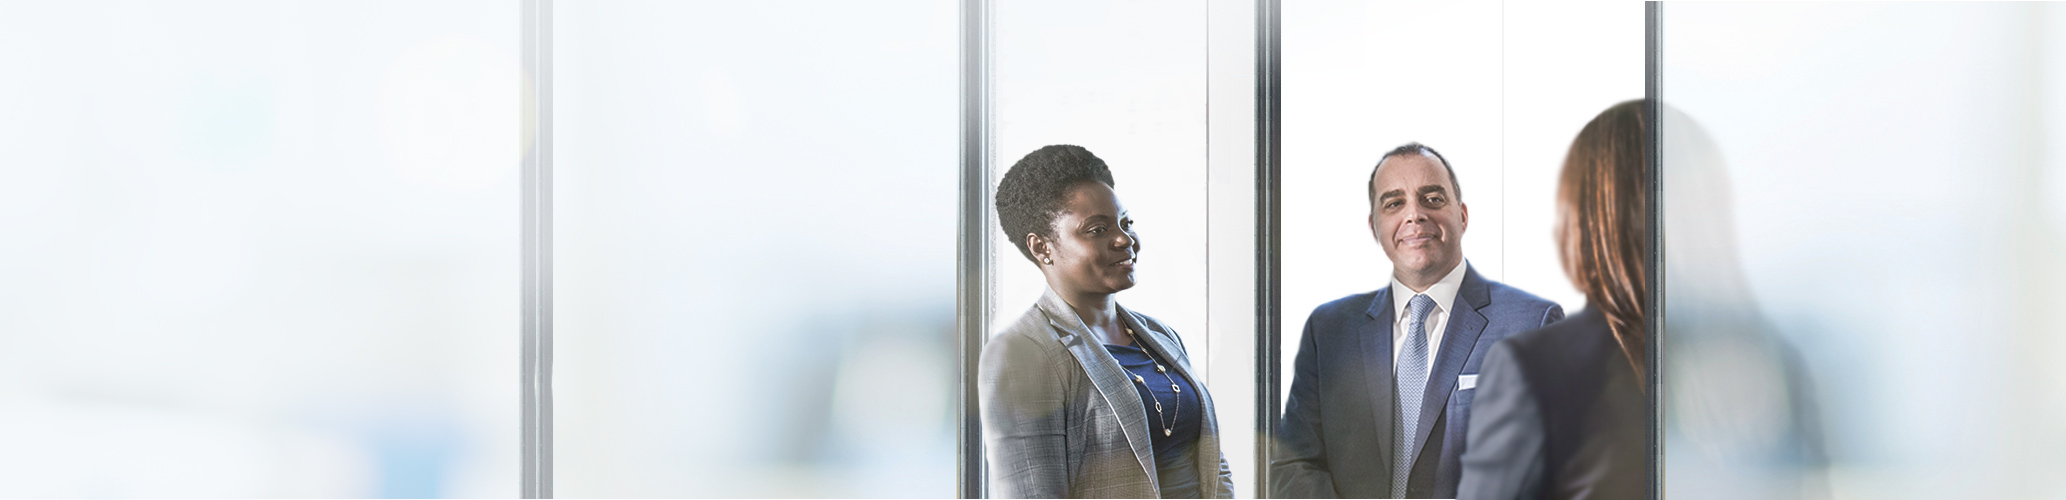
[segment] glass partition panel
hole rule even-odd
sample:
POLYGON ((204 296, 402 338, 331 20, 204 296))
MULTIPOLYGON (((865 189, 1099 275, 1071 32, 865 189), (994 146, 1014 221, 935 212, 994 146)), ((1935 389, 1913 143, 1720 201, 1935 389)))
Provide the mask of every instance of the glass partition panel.
MULTIPOLYGON (((1427 234, 1441 233, 1437 247, 1455 244, 1424 267, 1432 274, 1423 290, 1454 272, 1458 292, 1444 310, 1462 311, 1472 274, 1555 303, 1566 315, 1582 310, 1586 300, 1561 270, 1554 238, 1556 182, 1573 139, 1586 124, 1612 105, 1645 97, 1644 12, 1641 2, 1542 5, 1499 1, 1403 2, 1286 1, 1282 7, 1281 234, 1280 392, 1284 415, 1277 437, 1309 436, 1279 450, 1285 476, 1310 463, 1293 454, 1339 458, 1343 446, 1379 448, 1392 437, 1341 438, 1341 434, 1319 435, 1317 430, 1389 425, 1404 414, 1375 414, 1394 407, 1390 398, 1394 360, 1342 352, 1399 352, 1389 345, 1341 339, 1402 338, 1406 322, 1351 323, 1367 317, 1395 318, 1404 301, 1384 302, 1376 292, 1392 285, 1399 268, 1424 262, 1403 249, 1395 258, 1385 247, 1412 235, 1400 218, 1372 221, 1387 189, 1372 189, 1374 170, 1389 151, 1416 142, 1441 158, 1428 164, 1445 194, 1439 202, 1419 203, 1418 189, 1399 188, 1398 200, 1425 208, 1427 234), (1382 366, 1370 395, 1325 389, 1365 385, 1363 366, 1382 366), (1300 381, 1301 348, 1313 361, 1300 381)), ((1459 466, 1480 363, 1498 340, 1544 326, 1550 304, 1539 304, 1526 317, 1500 303, 1474 303, 1484 322, 1474 328, 1448 321, 1429 333, 1425 407, 1442 409, 1411 424, 1426 438, 1417 466, 1444 480, 1417 480, 1433 496, 1453 495, 1462 474, 1459 466)), ((1390 491, 1355 491, 1342 477, 1386 472, 1337 461, 1319 465, 1336 480, 1334 495, 1390 495, 1390 491)), ((1315 494, 1313 481, 1295 481, 1280 494, 1315 494)), ((1434 158, 1418 150, 1406 157, 1434 158)), ((1406 426, 1376 432, 1404 432, 1406 426)))
POLYGON ((164 2, 7 2, 0 8, 0 223, 0 405, 0 497, 513 497, 518 492, 517 173, 519 146, 517 7, 513 1, 164 2))
MULTIPOLYGON (((994 2, 991 25, 991 99, 990 200, 1003 176, 1026 155, 1048 145, 1076 145, 1108 164, 1118 199, 1131 217, 1140 245, 1133 286, 1113 296, 1122 307, 1155 318, 1174 330, 1190 361, 1192 380, 1211 396, 1218 449, 1230 468, 1235 497, 1254 497, 1254 417, 1254 208, 1255 4, 1251 2, 994 2)), ((984 206, 991 213, 988 293, 992 335, 1023 317, 1050 287, 1040 268, 1028 259, 995 219, 994 207, 984 206)))
POLYGON ((555 6, 556 495, 572 497, 936 497, 955 494, 955 234, 957 207, 957 4, 950 0, 852 3, 615 1, 563 2, 555 6))
POLYGON ((2057 497, 2065 492, 2055 472, 2066 466, 2066 369, 2055 360, 2066 348, 2058 306, 2066 300, 2066 140, 2061 140, 2066 120, 2066 8, 2032 3, 1668 4, 1663 11, 1663 176, 1665 200, 1664 483, 1670 498, 1814 498, 2057 497))
MULTIPOLYGON (((996 2, 993 17, 993 183, 1024 156, 1046 145, 1067 144, 1083 147, 1110 165, 1119 199, 1131 213, 1142 241, 1137 286, 1116 296, 1122 305, 1166 322, 1184 336, 1188 349, 1204 353, 1205 305, 1207 32, 1205 3, 1116 3, 1086 0, 1054 2, 996 2)), ((994 324, 1015 321, 1049 288, 1040 271, 1000 228, 989 228, 993 235, 994 324)))
POLYGON ((1286 2, 1283 8, 1283 269, 1282 380, 1288 394, 1301 332, 1310 312, 1326 302, 1388 286, 1393 266, 1371 232, 1368 183, 1379 158, 1394 147, 1416 141, 1438 151, 1453 169, 1469 217, 1461 238, 1465 262, 1483 276, 1559 303, 1569 313, 1584 307, 1584 299, 1560 270, 1553 241, 1555 183, 1573 136, 1593 117, 1615 103, 1644 97, 1643 14, 1640 4, 1538 6, 1501 2, 1459 1, 1455 2, 1286 2))

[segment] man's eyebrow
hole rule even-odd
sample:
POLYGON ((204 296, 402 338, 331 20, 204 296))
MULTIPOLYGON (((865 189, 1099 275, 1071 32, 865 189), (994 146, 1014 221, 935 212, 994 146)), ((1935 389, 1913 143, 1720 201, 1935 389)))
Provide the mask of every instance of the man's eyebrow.
POLYGON ((1446 193, 1446 189, 1440 185, 1427 185, 1419 188, 1418 192, 1422 194, 1433 193, 1446 193))
POLYGON ((1395 189, 1382 193, 1378 198, 1383 199, 1398 197, 1403 197, 1406 192, 1402 189, 1395 189))

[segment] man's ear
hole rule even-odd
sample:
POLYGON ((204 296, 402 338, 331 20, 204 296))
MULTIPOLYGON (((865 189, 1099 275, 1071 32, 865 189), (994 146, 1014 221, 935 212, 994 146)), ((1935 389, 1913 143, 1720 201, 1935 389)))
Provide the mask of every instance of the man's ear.
POLYGON ((1468 205, 1458 200, 1458 206, 1461 212, 1459 231, 1467 230, 1469 218, 1469 214, 1468 205))
POLYGON ((1382 245, 1383 238, 1379 233, 1377 226, 1378 220, 1378 216, 1375 210, 1373 210, 1366 218, 1366 224, 1370 230, 1374 240, 1378 242, 1382 245))

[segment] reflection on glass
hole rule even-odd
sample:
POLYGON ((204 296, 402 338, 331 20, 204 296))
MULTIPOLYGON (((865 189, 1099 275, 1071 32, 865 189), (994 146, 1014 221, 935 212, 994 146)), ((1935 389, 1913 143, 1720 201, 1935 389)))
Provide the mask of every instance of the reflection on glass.
POLYGON ((2045 211, 2063 196, 2057 124, 2066 123, 2066 101, 2053 75, 2066 74, 2058 33, 2066 32, 2066 11, 2043 3, 1673 4, 1664 9, 1662 87, 1673 112, 1664 116, 1665 282, 1665 485, 1671 498, 1817 498, 2058 497, 2066 436, 2066 371, 2058 362, 2066 264, 2059 213, 2045 211))
POLYGON ((1823 439, 1812 386, 1798 354, 1760 309, 1740 264, 1727 168, 1716 145, 1696 121, 1670 107, 1663 118, 1665 210, 1668 244, 1665 248, 1665 282, 1671 286, 1664 306, 1667 336, 1662 343, 1666 439, 1672 481, 1700 485, 1682 494, 1718 498, 1805 498, 1822 496, 1819 472, 1824 465, 1823 439))
POLYGON ((865 3, 608 1, 555 4, 556 495, 572 497, 929 497, 953 495, 955 482, 955 230, 957 207, 957 6, 952 0, 865 3))
POLYGON ((517 62, 516 5, 506 1, 354 2, 8 2, 0 8, 0 172, 0 379, 0 497, 506 497, 516 495, 517 455, 517 62))

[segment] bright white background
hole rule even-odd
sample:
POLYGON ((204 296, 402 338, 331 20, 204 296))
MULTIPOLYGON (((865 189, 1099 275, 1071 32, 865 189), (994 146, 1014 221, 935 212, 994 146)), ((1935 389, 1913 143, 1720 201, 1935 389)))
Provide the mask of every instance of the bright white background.
POLYGON ((0 444, 0 497, 508 497, 517 494, 517 10, 513 1, 110 2, 0 3, 0 235, 0 444))
MULTIPOLYGON (((994 131, 993 186, 1022 156, 1048 144, 1075 144, 1086 148, 1110 165, 1121 202, 1134 218, 1142 247, 1136 287, 1117 296, 1121 305, 1162 320, 1181 333, 1205 331, 1207 202, 1207 4, 1191 2, 1112 2, 1085 0, 1069 2, 998 2, 994 17, 994 131)), ((1036 266, 1025 258, 1001 228, 992 228, 995 273, 993 326, 1008 324, 1026 312, 1048 287, 1036 266)), ((1193 353, 1204 352, 1203 335, 1185 335, 1184 342, 1193 353)))
POLYGON ((1387 286, 1392 266, 1368 229, 1367 181, 1378 157, 1395 146, 1414 140, 1439 150, 1454 168, 1471 217, 1462 242, 1467 262, 1487 277, 1561 303, 1570 314, 1583 307, 1583 297, 1561 273, 1553 243, 1555 181, 1572 138, 1595 115, 1615 103, 1644 97, 1644 5, 1636 1, 1537 4, 1530 2, 1463 1, 1441 2, 1326 2, 1287 0, 1283 5, 1282 363, 1284 388, 1291 383, 1292 363, 1307 316, 1317 305, 1387 286))
POLYGON ((1664 93, 1681 118, 1663 125, 1684 142, 1666 142, 1667 262, 1698 262, 1667 275, 1667 321, 1690 316, 1700 320, 1670 325, 1665 338, 1667 369, 1690 369, 1692 360, 1714 361, 1698 377, 1668 376, 1667 487, 1672 498, 1783 498, 1796 493, 1788 483, 1805 474, 1810 494, 1825 488, 1837 498, 2055 498, 2066 493, 2057 479, 2066 467, 2066 375, 2059 309, 2066 295, 2066 113, 2066 8, 2037 3, 1944 3, 1738 4, 1672 3, 1665 8, 1664 93), (1770 359, 1672 347, 1746 332, 1704 328, 1729 319, 1704 315, 1726 308, 1758 318, 1773 339, 1770 359), (1817 463, 1787 456, 1786 415, 1818 409, 1830 460, 1825 481, 1817 463), (1803 368, 1784 381, 1747 367, 1785 362, 1792 355, 1803 368), (1781 383, 1804 391, 1803 401, 1771 400, 1781 383))

